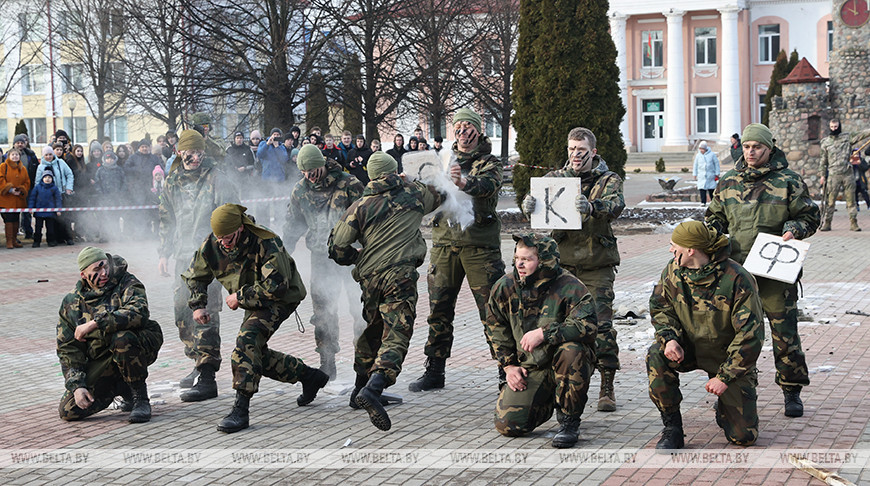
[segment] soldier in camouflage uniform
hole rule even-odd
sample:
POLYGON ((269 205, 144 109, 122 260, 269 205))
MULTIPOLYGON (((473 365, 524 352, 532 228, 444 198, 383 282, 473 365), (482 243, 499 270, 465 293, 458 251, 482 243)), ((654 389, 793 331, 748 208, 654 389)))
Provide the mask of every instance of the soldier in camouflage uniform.
POLYGON ((163 341, 162 331, 158 323, 150 319, 145 288, 138 279, 127 271, 127 263, 123 258, 106 254, 103 250, 88 246, 79 253, 78 260, 81 279, 77 282, 75 290, 65 297, 60 308, 57 329, 57 352, 65 379, 65 392, 60 402, 59 413, 61 419, 70 421, 85 418, 107 408, 117 395, 123 398, 121 409, 130 413, 129 422, 140 423, 150 421, 151 409, 146 385, 147 367, 155 361, 163 341))
POLYGON ((487 307, 486 331, 494 349, 499 364, 506 372, 507 386, 502 388, 496 405, 495 430, 506 436, 519 436, 530 432, 551 418, 555 404, 560 429, 551 442, 554 448, 568 448, 576 444, 581 416, 588 398, 589 379, 595 362, 595 341, 597 333, 596 309, 592 296, 581 281, 560 266, 560 253, 554 240, 546 236, 531 233, 515 236, 514 270, 497 281, 493 288, 487 307))
POLYGON ((426 244, 420 232, 420 224, 424 215, 434 210, 441 204, 443 197, 431 187, 418 182, 405 182, 396 172, 398 165, 394 158, 378 150, 371 156, 367 166, 370 179, 361 198, 353 203, 328 237, 329 257, 341 265, 355 265, 352 275, 360 284, 363 296, 363 313, 368 326, 356 342, 354 367, 357 377, 350 403, 366 409, 373 424, 381 430, 390 430, 391 423, 381 400, 384 388, 394 384, 408 350, 416 315, 418 267, 424 262, 426 251, 426 244), (356 241, 362 245, 361 250, 352 246, 356 241))
POLYGON ((219 143, 210 137, 211 117, 205 112, 196 112, 191 117, 191 122, 197 130, 204 138, 205 154, 215 160, 217 164, 223 164, 226 153, 223 143, 219 143))
POLYGON ((473 223, 464 229, 457 223, 438 214, 433 221, 432 237, 433 245, 427 277, 430 309, 428 320, 429 334, 424 352, 427 357, 426 370, 420 378, 409 385, 409 389, 414 392, 443 388, 446 359, 450 357, 453 340, 453 325, 457 297, 465 277, 478 307, 481 323, 486 322, 485 307, 493 284, 506 273, 500 250, 500 220, 496 210, 503 176, 502 164, 499 158, 491 154, 491 141, 481 133, 481 116, 467 108, 461 108, 455 115, 453 121, 456 140, 452 149, 454 160, 450 168, 450 175, 456 187, 472 197, 473 223))
MULTIPOLYGON (((737 161, 736 166, 721 177, 705 216, 708 223, 722 234, 730 233, 732 251, 731 258, 742 264, 745 260, 759 232, 783 236, 783 241, 808 238, 819 228, 820 211, 809 195, 807 187, 800 175, 789 169, 785 154, 774 146, 771 131, 763 124, 750 124, 744 129, 742 138, 743 156, 737 161)), ((800 396, 801 387, 809 385, 808 369, 798 333, 797 318, 797 285, 759 277, 757 281, 764 311, 769 320, 776 367, 776 383, 783 388, 786 416, 797 417, 803 415, 803 405, 800 396)))
POLYGON ((870 128, 856 133, 841 133, 841 124, 839 119, 832 119, 829 123, 830 135, 821 141, 820 162, 819 172, 821 176, 820 183, 825 190, 825 206, 824 221, 820 231, 830 231, 837 195, 843 190, 851 225, 850 231, 862 231, 857 223, 856 184, 850 161, 853 145, 866 138, 870 137, 870 128))
POLYGON ((218 169, 214 160, 204 155, 204 139, 196 130, 184 130, 176 145, 181 163, 173 164, 159 203, 159 269, 161 274, 168 275, 170 257, 175 258, 174 312, 176 325, 187 357, 194 360, 194 370, 180 382, 181 388, 193 388, 182 393, 181 401, 198 401, 217 397, 215 374, 221 363, 219 329, 220 325, 219 312, 221 308, 220 286, 216 281, 209 286, 210 311, 212 318, 207 324, 199 325, 193 320, 192 313, 187 304, 189 293, 180 275, 188 268, 192 256, 202 242, 211 232, 209 221, 213 210, 224 203, 233 203, 239 200, 236 189, 225 174, 218 169))
POLYGON ((718 397, 716 411, 717 423, 723 430, 728 441, 741 446, 753 445, 758 437, 758 417, 756 403, 757 372, 756 365, 764 339, 762 306, 755 280, 741 265, 729 259, 730 249, 727 237, 697 221, 680 223, 672 234, 670 249, 674 256, 663 271, 650 299, 650 310, 656 341, 648 350, 646 363, 649 380, 649 396, 660 412, 665 428, 656 449, 679 449, 685 447, 680 408, 681 399, 679 374, 701 369, 710 377, 704 389, 718 397))
POLYGON ((360 294, 348 271, 328 259, 327 241, 331 230, 341 218, 349 206, 363 194, 364 186, 355 177, 343 171, 339 163, 331 159, 327 160, 315 145, 308 144, 301 148, 296 160, 304 178, 297 182, 292 192, 284 229, 285 246, 290 254, 301 236, 306 235, 306 245, 311 255, 311 279, 310 283, 313 309, 311 321, 315 328, 315 342, 321 358, 321 369, 332 379, 336 378, 335 356, 339 349, 339 331, 336 298, 343 285, 348 296, 349 308, 354 317, 356 336, 366 328, 359 307, 360 294))
POLYGON ((196 252, 190 267, 182 276, 190 290, 189 305, 197 322, 205 325, 210 318, 207 287, 216 278, 229 293, 225 303, 232 310, 245 309, 244 316, 232 355, 233 387, 237 392, 232 412, 220 422, 216 429, 228 433, 233 433, 248 427, 250 398, 258 391, 260 379, 264 376, 279 381, 293 383, 301 381, 304 391, 297 399, 297 405, 303 406, 313 402, 319 389, 327 384, 328 376, 319 370, 307 366, 298 358, 270 349, 267 342, 304 298, 306 292, 293 260, 284 249, 281 239, 269 230, 254 223, 245 213, 246 208, 233 204, 225 204, 214 210, 210 221, 213 232, 196 252))
MULTIPOLYGON (((615 271, 620 262, 616 238, 613 233, 612 223, 621 213, 625 207, 623 192, 623 181, 616 173, 609 171, 605 162, 597 153, 595 136, 589 129, 578 127, 570 131, 568 137, 568 160, 563 169, 547 173, 544 177, 580 177, 581 191, 575 202, 576 209, 582 216, 582 230, 554 230, 550 235, 558 242, 562 268, 577 276, 592 294, 595 302, 598 325, 598 334, 596 340, 596 366, 601 374, 601 386, 597 410, 607 412, 616 410, 614 386, 615 371, 620 368, 618 354, 617 333, 612 324, 615 271)), ((535 210, 536 199, 530 194, 523 199, 522 210, 528 216, 535 210)))

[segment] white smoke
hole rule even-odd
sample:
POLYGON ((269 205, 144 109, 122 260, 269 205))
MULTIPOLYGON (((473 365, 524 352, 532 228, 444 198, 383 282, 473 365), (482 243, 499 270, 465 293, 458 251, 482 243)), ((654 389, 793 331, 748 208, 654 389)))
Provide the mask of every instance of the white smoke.
POLYGON ((404 173, 408 180, 419 180, 434 187, 440 192, 447 195, 442 204, 433 214, 441 214, 452 224, 459 225, 463 230, 474 222, 474 217, 471 197, 456 186, 448 175, 449 167, 458 163, 450 151, 444 150, 440 156, 433 151, 410 152, 403 155, 402 160, 404 173))

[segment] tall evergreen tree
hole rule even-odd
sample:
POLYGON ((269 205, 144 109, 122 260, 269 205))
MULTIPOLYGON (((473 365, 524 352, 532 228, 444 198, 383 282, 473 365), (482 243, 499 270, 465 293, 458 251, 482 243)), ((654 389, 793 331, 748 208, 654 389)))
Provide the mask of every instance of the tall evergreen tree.
POLYGON ((318 73, 313 73, 310 79, 307 103, 306 126, 310 128, 316 126, 320 126, 324 134, 329 132, 329 105, 323 76, 318 73))
POLYGON ((28 133, 27 127, 23 119, 22 118, 15 126, 14 135, 23 134, 27 135, 28 133))
POLYGON ((782 86, 779 81, 788 76, 795 67, 799 61, 799 56, 796 48, 789 57, 783 49, 778 53, 769 84, 764 100, 765 106, 762 123, 769 126, 769 114, 773 107, 774 96, 782 96, 782 86))
POLYGON ((342 95, 344 99, 343 107, 344 129, 353 133, 354 135, 363 133, 362 111, 361 90, 361 67, 358 55, 350 55, 345 65, 343 73, 342 86, 343 86, 342 95))
POLYGON ((619 71, 616 65, 616 49, 608 30, 608 2, 600 0, 521 0, 517 68, 513 81, 514 123, 517 133, 517 148, 522 166, 516 166, 512 175, 518 204, 528 192, 530 177, 543 175, 549 170, 562 167, 567 159, 566 142, 568 131, 582 125, 596 134, 598 152, 612 170, 623 176, 627 156, 619 128, 620 122, 625 114, 618 85, 619 71), (541 166, 549 169, 532 169, 525 166, 541 166))

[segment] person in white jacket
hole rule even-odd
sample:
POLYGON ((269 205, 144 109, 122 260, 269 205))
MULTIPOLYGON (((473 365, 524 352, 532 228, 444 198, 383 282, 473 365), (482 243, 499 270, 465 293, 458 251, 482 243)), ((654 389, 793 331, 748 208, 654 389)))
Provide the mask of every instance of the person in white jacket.
POLYGON ((694 159, 693 170, 693 175, 697 181, 697 185, 700 196, 701 203, 706 205, 708 193, 712 201, 713 192, 716 187, 720 171, 720 164, 717 155, 710 149, 705 141, 701 141, 699 145, 699 149, 694 159))

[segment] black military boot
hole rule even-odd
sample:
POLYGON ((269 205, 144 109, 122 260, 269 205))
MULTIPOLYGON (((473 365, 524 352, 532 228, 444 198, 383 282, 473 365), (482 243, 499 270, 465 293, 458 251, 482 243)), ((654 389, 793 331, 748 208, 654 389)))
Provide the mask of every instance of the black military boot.
POLYGON ((303 392, 297 399, 298 406, 304 406, 310 404, 316 397, 318 391, 326 385, 329 380, 329 376, 321 370, 306 366, 306 368, 303 372, 300 381, 303 387, 303 392))
POLYGON ((320 370, 328 376, 329 380, 333 380, 337 377, 337 373, 335 361, 335 353, 322 352, 324 353, 320 353, 320 370))
POLYGON ((581 420, 580 415, 568 415, 557 409, 557 420, 561 426, 559 430, 552 440, 552 446, 555 448, 568 448, 572 447, 577 443, 579 434, 579 427, 581 420))
POLYGON ((183 402, 197 402, 217 397, 218 393, 215 377, 216 370, 212 365, 204 364, 199 367, 200 376, 195 386, 180 394, 180 397, 183 402))
POLYGON ((194 368, 192 372, 180 380, 179 385, 180 388, 189 388, 193 387, 196 380, 200 373, 199 369, 194 368))
POLYGON ((601 385, 597 410, 604 412, 611 412, 616 410, 614 384, 615 370, 611 369, 605 369, 600 371, 601 379, 601 385))
POLYGON ((129 423, 142 423, 150 421, 151 417, 151 408, 146 385, 144 381, 131 384, 130 385, 132 392, 132 410, 128 419, 129 423))
POLYGON ((423 375, 417 380, 409 384, 409 390, 413 392, 417 392, 443 388, 444 386, 446 358, 427 358, 426 365, 426 369, 423 375))
POLYGON ((354 389, 350 395, 349 406, 354 409, 361 409, 362 407, 356 403, 356 398, 362 388, 367 384, 368 380, 367 375, 363 375, 357 374, 355 380, 354 389))
POLYGON ((381 403, 381 396, 386 385, 386 377, 381 372, 375 372, 371 376, 366 386, 361 389, 356 397, 357 404, 368 412, 372 424, 381 430, 388 431, 391 427, 391 422, 387 413, 384 407, 381 403))
POLYGON ((677 411, 669 413, 661 412, 662 421, 664 426, 661 439, 656 443, 656 449, 662 450, 681 449, 685 447, 684 438, 684 434, 681 413, 677 411))
POLYGON ((802 401, 800 397, 801 387, 799 386, 795 386, 791 387, 783 387, 785 410, 784 414, 788 417, 802 417, 804 409, 802 401))
POLYGON ((249 407, 251 396, 237 389, 234 405, 231 411, 217 426, 217 430, 226 433, 234 433, 249 427, 249 407))

